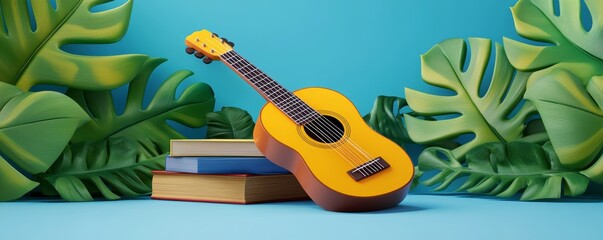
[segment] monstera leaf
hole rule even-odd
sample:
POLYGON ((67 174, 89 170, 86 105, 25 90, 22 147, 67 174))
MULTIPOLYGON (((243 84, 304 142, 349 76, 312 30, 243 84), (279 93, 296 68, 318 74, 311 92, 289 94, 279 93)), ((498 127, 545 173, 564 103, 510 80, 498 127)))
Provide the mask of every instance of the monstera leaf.
MULTIPOLYGON (((87 120, 87 116, 75 102, 62 94, 53 92, 24 93, 14 86, 0 82, 0 141, 0 152, 21 168, 28 173, 34 174, 43 172, 50 167, 65 147, 77 127, 87 120)), ((38 183, 31 181, 0 156, 0 201, 17 199, 33 189, 38 183)))
POLYGON ((149 152, 142 152, 138 150, 138 143, 134 140, 124 137, 110 137, 110 138, 95 142, 88 142, 70 145, 59 160, 44 174, 38 176, 42 181, 42 191, 46 194, 58 194, 66 201, 92 201, 97 194, 107 199, 120 199, 122 195, 130 197, 151 193, 152 170, 164 169, 165 156, 151 148, 149 152), (155 156, 149 158, 146 154, 155 156))
POLYGON ((593 160, 603 148, 603 77, 593 77, 585 87, 577 77, 568 71, 556 69, 548 74, 533 80, 525 95, 537 108, 542 117, 545 126, 553 146, 559 157, 561 163, 570 168, 581 170, 590 165, 593 160))
POLYGON ((425 93, 406 88, 406 95, 409 105, 417 114, 436 118, 436 121, 416 117, 406 114, 405 119, 411 139, 418 143, 426 143, 455 138, 465 134, 473 133, 475 137, 452 151, 455 157, 460 159, 471 149, 486 142, 509 142, 522 138, 526 120, 534 111, 534 107, 528 103, 520 105, 526 87, 526 83, 529 73, 517 71, 510 65, 503 49, 499 44, 495 45, 496 53, 493 73, 487 91, 482 97, 479 92, 482 85, 487 83, 485 73, 489 61, 491 50, 491 41, 487 39, 470 38, 471 58, 466 60, 467 49, 465 41, 461 39, 449 39, 438 44, 421 57, 423 78, 426 83, 453 91, 454 95, 438 95, 425 93), (469 60, 468 67, 464 71, 464 64, 469 60))
POLYGON ((66 94, 74 99, 91 116, 92 120, 77 130, 72 140, 74 142, 99 141, 110 137, 125 136, 143 142, 149 141, 163 152, 169 151, 169 139, 185 137, 168 124, 168 120, 178 122, 190 127, 200 127, 206 125, 205 114, 213 110, 215 102, 214 94, 210 86, 204 83, 196 83, 186 88, 180 96, 176 99, 176 90, 183 80, 192 75, 190 71, 183 70, 175 73, 164 81, 151 101, 145 109, 143 105, 144 94, 149 77, 155 68, 166 60, 158 58, 147 61, 139 74, 129 85, 125 109, 121 115, 117 115, 111 91, 87 91, 75 89, 69 89, 66 94))
POLYGON ((363 117, 366 123, 372 128, 384 136, 397 143, 398 145, 403 146, 407 143, 411 143, 412 141, 409 136, 403 121, 403 114, 401 111, 404 107, 408 106, 407 102, 404 98, 389 96, 378 96, 370 113, 363 117))
POLYGON ((509 143, 488 143, 481 145, 467 153, 464 166, 449 150, 436 147, 429 148, 419 156, 419 169, 424 171, 439 170, 438 174, 422 182, 427 185, 440 184, 435 190, 443 190, 449 187, 456 180, 462 181, 462 185, 458 187, 456 191, 467 191, 471 193, 481 193, 493 195, 500 197, 512 197, 517 193, 523 190, 520 200, 531 200, 551 198, 560 198, 562 192, 569 196, 578 196, 585 192, 589 182, 587 177, 577 172, 563 168, 549 142, 542 147, 536 144, 524 142, 511 142, 509 143))
POLYGON ((223 107, 220 111, 207 113, 207 125, 208 125, 206 138, 227 139, 253 139, 253 131, 255 124, 250 114, 242 109, 233 107, 223 107))
POLYGON ((597 161, 591 166, 587 169, 583 171, 581 171, 582 174, 590 178, 590 180, 599 184, 603 184, 603 155, 601 155, 597 161))
POLYGON ((559 8, 559 14, 555 13, 553 0, 520 0, 512 9, 516 30, 521 36, 534 41, 546 43, 539 46, 530 45, 506 38, 504 40, 505 49, 513 66, 523 71, 534 71, 549 67, 566 69, 575 75, 584 83, 596 75, 603 75, 603 49, 600 45, 603 41, 603 10, 603 1, 597 0, 584 0, 586 8, 581 7, 582 1, 572 0, 558 0, 559 8), (581 15, 590 10, 592 26, 587 30, 581 20, 581 15))
POLYGON ((111 0, 56 0, 56 9, 52 5, 50 0, 25 1, 21 0, 2 0, 0 4, 0 61, 0 81, 18 86, 21 90, 28 90, 35 85, 42 84, 59 85, 83 89, 110 89, 125 84, 133 78, 147 59, 145 55, 93 56, 78 55, 65 52, 60 48, 66 44, 95 43, 109 43, 117 41, 125 34, 128 24, 132 6, 131 0, 118 7, 101 12, 91 12, 91 8, 111 0), (31 3, 31 18, 27 7, 31 3))
MULTIPOLYGON (((402 147, 406 144, 413 143, 408 134, 404 121, 404 114, 402 110, 403 108, 408 106, 407 101, 403 98, 391 96, 378 96, 370 113, 363 117, 364 120, 370 127, 384 136, 395 142, 402 147)), ((431 144, 435 146, 440 146, 448 149, 452 149, 458 147, 459 143, 452 141, 438 141, 431 144)), ((407 112, 409 115, 420 118, 430 120, 436 120, 430 117, 420 116, 413 112, 407 112)), ((416 170, 415 173, 419 173, 416 170)))

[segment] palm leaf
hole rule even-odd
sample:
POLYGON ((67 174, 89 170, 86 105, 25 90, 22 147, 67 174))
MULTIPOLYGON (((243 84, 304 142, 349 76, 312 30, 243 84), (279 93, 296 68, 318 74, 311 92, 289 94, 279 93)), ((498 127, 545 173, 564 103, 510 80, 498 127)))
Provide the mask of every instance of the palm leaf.
MULTIPOLYGON (((75 102, 62 94, 54 92, 39 92, 33 93, 23 92, 14 86, 0 82, 0 131, 0 153, 7 157, 25 172, 33 174, 40 173, 49 168, 64 149, 76 128, 87 120, 87 116, 75 102)), ((34 188, 38 184, 30 180, 8 163, 0 156, 0 201, 13 200, 22 196, 34 188)))
POLYGON ((66 201, 92 201, 96 195, 100 195, 107 199, 119 199, 123 196, 132 197, 151 193, 152 170, 163 169, 165 156, 156 151, 144 152, 139 151, 140 142, 124 137, 113 137, 97 142, 88 142, 70 145, 60 159, 45 174, 39 175, 42 180, 42 188, 44 193, 54 192, 60 195, 66 201))
POLYGON ((430 94, 406 88, 406 96, 410 107, 419 115, 438 118, 434 121, 405 114, 405 119, 411 139, 418 143, 429 143, 442 140, 455 138, 464 134, 473 133, 475 137, 452 151, 455 157, 462 158, 467 151, 479 145, 489 142, 508 142, 520 139, 525 127, 525 121, 534 111, 534 107, 527 103, 517 110, 524 94, 529 73, 517 71, 510 65, 503 49, 499 44, 495 45, 496 53, 492 77, 486 93, 481 97, 479 93, 481 85, 487 83, 485 74, 489 61, 491 50, 491 41, 487 39, 470 38, 471 54, 470 59, 466 59, 467 49, 465 41, 461 39, 449 39, 438 44, 421 57, 423 78, 426 83, 455 92, 450 96, 430 94), (463 70, 466 60, 470 60, 467 69, 463 70))
POLYGON ((67 44, 96 43, 109 43, 118 41, 124 34, 127 29, 133 1, 128 1, 122 5, 106 11, 92 13, 89 9, 111 0, 56 0, 56 9, 51 5, 51 1, 47 0, 26 1, 20 0, 2 0, 0 4, 0 47, 0 81, 18 86, 21 90, 27 90, 35 85, 42 84, 59 85, 83 89, 111 89, 130 81, 136 74, 147 58, 143 55, 91 56, 72 54, 62 51, 61 47, 67 44), (28 3, 31 3, 32 19, 35 19, 35 29, 31 28, 28 3))
POLYGON ((205 114, 213 110, 215 102, 213 92, 210 86, 204 83, 196 83, 186 88, 180 96, 176 99, 176 90, 183 80, 192 75, 190 71, 183 70, 175 73, 164 81, 147 107, 143 109, 143 101, 146 87, 149 77, 155 68, 166 60, 158 58, 147 61, 136 78, 129 84, 125 110, 121 115, 117 115, 111 91, 87 91, 75 89, 69 89, 66 94, 71 97, 86 110, 93 120, 79 128, 71 141, 75 142, 98 141, 111 137, 124 136, 141 141, 149 141, 163 153, 169 151, 169 139, 184 138, 184 136, 175 130, 167 121, 171 120, 192 127, 200 127, 206 125, 205 114))
POLYGON ((207 138, 226 139, 253 139, 253 131, 255 124, 250 114, 242 109, 233 107, 223 107, 220 111, 207 113, 207 138))
POLYGON ((559 12, 557 16, 553 4, 554 0, 520 0, 512 9, 516 30, 521 36, 534 41, 546 43, 536 46, 505 38, 504 45, 511 63, 518 69, 525 71, 534 71, 549 67, 566 69, 575 75, 584 83, 595 75, 603 75, 603 49, 600 45, 603 41, 603 2, 599 0, 585 0, 586 9, 581 7, 581 1, 573 0, 558 0, 559 6, 559 12), (590 11, 592 26, 589 30, 585 28, 581 20, 581 15, 585 14, 583 10, 590 11))
POLYGON ((508 143, 487 143, 469 151, 466 156, 465 166, 448 150, 436 147, 426 149, 431 154, 422 153, 419 157, 419 169, 426 171, 437 169, 439 173, 422 182, 427 185, 438 185, 435 190, 441 191, 446 189, 458 179, 462 184, 455 190, 473 193, 495 195, 499 197, 512 197, 522 190, 521 200, 533 200, 553 198, 560 198, 562 193, 568 196, 579 196, 585 192, 589 182, 587 177, 577 172, 563 168, 555 154, 549 142, 542 146, 536 144, 524 142, 512 142, 508 143))
POLYGON ((549 74, 534 79, 526 92, 526 96, 537 108, 543 120, 553 146, 562 164, 570 168, 581 170, 592 164, 593 160, 603 148, 603 77, 595 77, 584 87, 578 77, 567 71, 559 69, 552 69, 549 74))

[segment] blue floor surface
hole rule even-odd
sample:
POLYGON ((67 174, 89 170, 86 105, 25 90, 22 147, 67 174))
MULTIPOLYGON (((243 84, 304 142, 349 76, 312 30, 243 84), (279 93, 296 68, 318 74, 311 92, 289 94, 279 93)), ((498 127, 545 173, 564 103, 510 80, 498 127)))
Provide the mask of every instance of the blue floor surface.
POLYGON ((491 198, 460 195, 409 195, 399 207, 383 211, 364 213, 340 213, 324 211, 310 201, 303 201, 242 205, 152 200, 148 198, 114 201, 103 201, 74 203, 51 200, 28 200, 0 203, 0 239, 195 239, 366 239, 370 240, 385 239, 597 239, 603 238, 600 220, 603 215, 603 199, 592 199, 586 198, 541 202, 522 202, 491 198))

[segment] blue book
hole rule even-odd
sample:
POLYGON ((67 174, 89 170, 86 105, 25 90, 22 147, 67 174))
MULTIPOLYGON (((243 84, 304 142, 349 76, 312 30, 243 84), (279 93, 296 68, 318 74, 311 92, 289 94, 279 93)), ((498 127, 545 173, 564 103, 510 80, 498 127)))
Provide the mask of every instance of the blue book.
POLYGON ((291 172, 273 163, 265 157, 214 157, 210 156, 194 157, 179 157, 167 156, 165 164, 167 171, 206 174, 286 174, 291 172))

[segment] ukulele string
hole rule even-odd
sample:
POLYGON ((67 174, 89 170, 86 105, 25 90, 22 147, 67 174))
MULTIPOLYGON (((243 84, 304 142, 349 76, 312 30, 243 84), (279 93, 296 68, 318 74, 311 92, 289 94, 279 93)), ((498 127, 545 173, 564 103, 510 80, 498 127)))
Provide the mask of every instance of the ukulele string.
MULTIPOLYGON (((366 152, 350 139, 347 142, 351 143, 352 147, 358 151, 354 151, 348 146, 344 143, 337 143, 338 147, 333 147, 334 144, 326 144, 350 164, 354 167, 361 166, 365 162, 359 154, 362 154, 370 160, 371 158, 366 152), (343 148, 348 148, 341 152, 338 148, 339 146, 343 146, 343 148), (360 165, 355 165, 348 160, 351 160, 360 165), (356 156, 353 156, 353 153, 356 153, 356 156), (356 160, 360 158, 360 161, 356 160)), ((340 129, 331 122, 327 120, 321 115, 317 120, 320 120, 319 125, 320 129, 314 127, 307 124, 308 128, 314 135, 319 137, 322 142, 327 143, 328 141, 332 142, 336 142, 339 140, 338 136, 342 135, 341 129, 340 129), (330 131, 329 133, 325 133, 324 130, 330 131), (333 129, 337 130, 339 132, 333 132, 333 129), (329 139, 325 142, 325 137, 329 139)), ((234 67, 234 65, 240 62, 246 61, 245 59, 238 57, 241 59, 234 64, 228 63, 234 67)), ((366 171, 363 167, 360 171, 363 175, 367 175, 366 171)), ((232 50, 219 49, 224 53, 222 55, 232 50)), ((246 66, 241 67, 244 68, 251 65, 248 61, 246 66)), ((303 103, 300 99, 296 97, 297 100, 303 103)), ((369 166, 373 168, 374 171, 376 171, 375 167, 369 166)), ((278 85, 271 87, 273 88, 278 86, 278 85)), ((238 55, 232 54, 236 57, 238 55)), ((295 104, 293 102, 289 105, 295 104)), ((277 97, 281 97, 283 94, 277 97)), ((219 43, 217 46, 219 47, 219 43)))
MULTIPOLYGON (((348 146, 344 143, 336 144, 342 146, 343 152, 336 148, 331 144, 327 144, 354 168, 360 166, 366 162, 359 154, 364 154, 366 158, 371 159, 369 155, 360 148, 352 141, 347 141, 352 143, 352 146, 361 151, 354 151, 348 146), (351 160, 355 163, 350 163, 349 160, 351 160), (353 154, 356 153, 356 156, 353 154)), ((319 124, 318 126, 323 128, 321 129, 311 126, 309 126, 314 135, 319 137, 321 141, 325 143, 330 142, 335 142, 339 139, 336 134, 331 130, 330 133, 325 133, 324 129, 325 130, 336 129, 339 130, 336 126, 331 126, 331 128, 324 126, 320 126, 325 124, 319 124), (329 142, 325 140, 325 137, 328 138, 329 142)), ((242 67, 235 66, 234 65, 238 64, 247 60, 239 57, 239 59, 234 58, 236 62, 230 63, 229 64, 241 69, 238 71, 245 70, 250 71, 245 68, 251 65, 250 63, 240 64, 242 67)), ((286 111, 290 107, 296 103, 292 101, 290 101, 278 107, 286 111)), ((275 88, 279 87, 279 85, 276 85, 269 89, 262 89, 262 86, 258 86, 261 90, 267 92, 269 95, 269 91, 275 88)), ((277 99, 290 92, 285 90, 285 93, 273 98, 277 99)), ((377 167, 368 165, 375 172, 379 170, 377 167)), ((247 73, 250 73, 257 70, 257 68, 252 68, 253 70, 247 73)), ((361 169, 358 171, 365 171, 367 170, 361 169)), ((299 98, 294 98, 294 100, 299 100, 299 98)), ((322 117, 321 120, 326 121, 322 117)), ((327 122, 332 125, 329 120, 327 122)), ((250 81, 254 79, 251 77, 250 81)), ((341 130, 339 134, 342 134, 341 130)))
MULTIPOLYGON (((337 152, 343 152, 347 156, 340 156, 345 159, 349 162, 347 158, 352 159, 353 163, 351 167, 356 168, 364 164, 356 159, 362 160, 361 156, 358 155, 358 151, 352 151, 350 147, 345 143, 350 141, 352 141, 348 139, 348 141, 345 140, 341 142, 336 142, 340 139, 329 137, 331 135, 325 133, 323 130, 316 128, 314 122, 310 122, 312 123, 305 124, 304 127, 317 136, 322 142, 326 144, 332 149, 337 152), (325 136, 330 139, 329 142, 322 140, 325 136), (342 150, 337 151, 341 146, 342 150), (315 133, 318 131, 320 133, 315 133)), ((365 177, 370 175, 370 172, 365 168, 358 168, 360 173, 362 173, 365 177)), ((369 166, 375 173, 377 171, 371 166, 369 166)))
MULTIPOLYGON (((373 159, 366 151, 357 145, 354 141, 349 138, 344 141, 339 141, 340 137, 343 137, 344 133, 343 129, 336 126, 321 114, 320 117, 303 126, 311 130, 314 135, 319 136, 324 143, 329 145, 334 150, 340 146, 355 163, 354 167, 360 166, 367 162, 366 159, 370 160, 373 159), (325 137, 330 141, 323 141, 325 137), (351 146, 347 146, 349 142, 351 146)), ((293 105, 298 107, 296 109, 303 104, 307 106, 302 100, 296 97, 284 108, 286 109, 293 105)), ((377 162, 380 166, 367 165, 373 172, 377 172, 385 167, 381 163, 377 162)), ((298 114, 304 112, 295 112, 298 114)), ((363 171, 362 167, 359 171, 363 171)), ((309 115, 308 119, 312 117, 309 115)), ((313 110, 318 114, 320 113, 313 110)))
MULTIPOLYGON (((248 74, 259 69, 253 67, 252 70, 246 69, 248 67, 252 65, 243 58, 239 57, 233 50, 231 54, 224 53, 223 56, 228 57, 225 62, 234 67, 239 71, 244 74, 248 74)), ((353 152, 351 151, 341 152, 329 145, 333 150, 337 153, 353 167, 358 166, 362 162, 356 161, 355 157, 348 154, 348 152, 353 152), (350 162, 351 159, 354 162, 350 162)), ((337 140, 331 137, 330 139, 325 139, 324 137, 329 135, 321 131, 317 133, 316 129, 310 129, 314 135, 319 137, 321 141, 325 143, 329 141, 333 142, 337 140)), ((279 87, 278 83, 269 89, 263 89, 262 86, 257 86, 257 84, 254 84, 268 95, 273 98, 277 99, 290 92, 283 89, 285 93, 275 97, 270 95, 269 91, 279 87)), ((281 103, 280 109, 285 109, 294 103, 290 101, 285 103, 283 107, 281 103), (289 104, 289 106, 286 105, 289 104)), ((252 82, 253 78, 247 78, 252 82)), ((368 173, 363 173, 366 177, 368 173)), ((267 79, 268 76, 264 74, 267 79)), ((269 87, 269 85, 263 85, 269 87)))
MULTIPOLYGON (((318 134, 316 129, 310 126, 312 124, 303 124, 304 128, 308 129, 311 133, 318 137, 320 141, 326 144, 335 152, 342 158, 352 166, 353 168, 358 166, 358 162, 353 158, 355 157, 349 154, 350 151, 342 151, 337 148, 342 145, 343 144, 336 144, 338 143, 334 144, 339 146, 332 146, 335 145, 328 142, 331 141, 335 141, 339 139, 324 139, 325 134, 321 131, 323 130, 318 129, 318 134)), ((359 172, 365 177, 369 176, 370 174, 369 172, 364 169, 360 169, 359 172)))
MULTIPOLYGON (((333 145, 329 145, 330 147, 352 166, 354 167, 356 166, 360 166, 363 161, 359 162, 355 159, 353 158, 357 158, 361 159, 361 157, 357 156, 352 156, 348 154, 344 154, 339 151, 338 151, 331 146, 333 145), (352 159, 357 164, 353 164, 348 161, 348 159, 352 159), (346 156, 343 155, 348 155, 346 156)), ((334 142, 339 139, 332 136, 330 136, 320 129, 319 128, 317 133, 316 129, 309 129, 316 135, 314 136, 319 136, 321 140, 321 141, 326 142, 325 143, 329 141, 325 141, 325 136, 329 138, 330 142, 334 142)), ((234 65, 243 61, 238 61, 235 59, 236 62, 230 63, 228 64, 234 65)), ((246 64, 247 66, 242 66, 241 69, 242 70, 251 64, 246 64)), ((348 147, 348 150, 343 153, 347 153, 351 152, 354 153, 354 151, 350 151, 348 147)), ((376 172, 377 171, 376 167, 369 166, 376 172)), ((360 169, 361 172, 367 170, 361 169, 360 169)), ((241 58, 241 60, 245 61, 245 59, 241 58)), ((367 175, 368 174, 363 173, 363 175, 367 175)), ((331 130, 331 135, 333 134, 331 130)), ((268 90, 263 90, 266 91, 270 91, 268 90)), ((257 67, 256 69, 253 70, 257 70, 257 67)), ((280 97, 275 97, 277 98, 281 97, 279 96, 280 97)), ((344 147, 345 149, 345 144, 344 147)))
MULTIPOLYGON (((336 142, 340 137, 338 136, 343 136, 344 131, 335 125, 330 121, 321 115, 316 121, 317 125, 310 125, 306 124, 305 126, 312 127, 318 127, 320 134, 327 137, 331 143, 336 142)), ((343 146, 347 152, 356 153, 356 156, 352 157, 352 159, 357 165, 354 167, 360 166, 368 161, 365 160, 371 160, 374 158, 369 154, 362 148, 352 140, 348 139, 345 143, 337 143, 338 146, 343 146), (351 146, 347 146, 346 143, 350 143, 351 146), (361 159, 358 161, 355 159, 361 159)), ((308 107, 301 99, 295 97, 293 101, 286 102, 289 103, 279 107, 285 111, 289 110, 292 106, 296 107, 292 109, 296 114, 303 113, 295 111, 305 104, 308 107)), ((368 167, 375 171, 377 171, 385 167, 379 162, 376 163, 381 167, 369 165, 368 167)), ((314 131, 312 132, 317 136, 320 136, 314 131)), ((326 143, 324 139, 320 140, 326 143)), ((274 86, 278 87, 279 85, 274 86)), ((319 113, 315 111, 315 109, 314 112, 319 113)), ((308 119, 312 117, 308 117, 308 119)), ((280 96, 276 97, 279 98, 280 96)))
MULTIPOLYGON (((312 128, 307 128, 311 133, 318 137, 320 141, 325 143, 329 142, 334 142, 338 139, 330 138, 326 139, 325 136, 329 136, 322 131, 323 130, 312 128)), ((353 167, 354 167, 358 164, 352 156, 347 153, 349 152, 341 151, 337 151, 337 149, 333 149, 332 145, 329 145, 336 153, 353 167), (350 162, 351 159, 354 162, 350 162)), ((277 102, 271 101, 275 106, 283 111, 288 112, 285 110, 294 104, 290 101, 284 101, 278 102, 282 104, 277 104, 277 102)), ((286 90, 282 89, 286 92, 276 97, 271 95, 269 91, 276 88, 281 86, 277 84, 269 89, 264 90, 261 85, 257 87, 262 91, 266 92, 266 95, 274 99, 277 99, 288 93, 286 90)), ((361 172, 363 175, 368 176, 368 172, 361 172)), ((269 86, 268 84, 263 86, 269 86)))
MULTIPOLYGON (((364 149, 358 146, 350 137, 343 142, 338 144, 345 148, 346 151, 354 153, 356 158, 361 160, 360 162, 356 161, 358 165, 354 167, 360 167, 368 161, 362 159, 370 160, 369 161, 373 159, 364 149)), ((319 128, 323 130, 328 132, 327 135, 330 136, 335 136, 329 138, 335 138, 335 140, 338 140, 337 136, 343 136, 343 130, 336 126, 330 121, 323 116, 322 116, 315 120, 319 128)), ((381 163, 377 162, 381 167, 381 168, 371 165, 367 165, 374 173, 384 168, 381 163)), ((321 131, 323 134, 325 132, 321 131)))
MULTIPOLYGON (((366 162, 364 159, 370 160, 374 158, 363 149, 356 144, 353 140, 349 138, 341 143, 337 143, 340 138, 344 136, 344 129, 337 126, 331 121, 322 115, 320 117, 305 125, 304 126, 312 127, 318 129, 320 133, 328 138, 332 144, 346 148, 345 150, 356 154, 355 158, 360 160, 360 162, 356 161, 355 162, 360 165, 364 164, 366 162), (350 146, 347 145, 349 142, 350 146)), ((298 103, 291 103, 299 105, 305 104, 301 99, 297 98, 293 101, 298 101, 298 103)), ((380 169, 372 166, 368 167, 376 171, 380 169)), ((314 111, 318 114, 320 113, 314 111)))
MULTIPOLYGON (((359 166, 365 163, 365 159, 372 159, 370 155, 356 144, 353 140, 349 139, 346 141, 339 142, 340 136, 343 136, 343 130, 336 126, 322 115, 312 122, 303 125, 306 127, 316 136, 320 137, 322 142, 327 143, 334 151, 340 147, 347 153, 348 153, 346 157, 351 159, 354 163, 353 167, 359 166), (348 146, 347 143, 351 143, 351 146, 348 146), (326 137, 328 141, 324 141, 326 137)), ((295 96, 292 101, 284 102, 286 104, 278 107, 288 112, 294 111, 293 117, 302 112, 296 111, 301 106, 305 105, 309 108, 302 100, 295 96), (291 110, 290 106, 297 106, 291 110)), ((370 166, 374 171, 378 170, 377 168, 370 166)), ((319 113, 314 110, 317 115, 319 113)))
MULTIPOLYGON (((340 151, 331 144, 330 143, 329 147, 335 151, 338 155, 349 163, 353 167, 361 166, 363 161, 356 160, 362 158, 361 156, 350 154, 351 153, 357 153, 348 149, 344 149, 348 146, 343 145, 344 151, 340 151), (352 160, 352 162, 349 161, 352 160)), ((335 142, 339 139, 334 137, 332 132, 329 134, 322 131, 327 128, 320 129, 312 125, 308 125, 308 130, 312 132, 316 136, 324 143, 335 142)), ((284 102, 284 105, 280 104, 279 108, 285 111, 290 112, 286 110, 296 103, 290 101, 288 102, 284 102)), ((262 90, 266 92, 266 94, 270 94, 270 91, 274 89, 279 87, 281 85, 276 85, 271 87, 270 84, 267 84, 268 89, 266 89, 262 86, 257 86, 262 90)), ((240 63, 241 66, 236 66, 238 62, 242 62, 235 59, 234 65, 241 70, 245 70, 249 71, 250 70, 245 68, 248 67, 240 63)), ((365 177, 369 175, 369 171, 362 168, 357 171, 365 176, 365 177)), ((288 92, 285 89, 285 94, 281 94, 280 96, 272 97, 276 99, 280 98, 283 95, 287 95, 288 92)), ((370 166, 374 172, 378 171, 377 167, 370 166)), ((257 70, 256 68, 250 72, 257 70)), ((278 101, 272 102, 276 104, 278 101)), ((253 78, 249 79, 253 81, 253 78)))
MULTIPOLYGON (((322 142, 327 143, 331 143, 336 142, 340 138, 336 136, 343 136, 342 132, 339 133, 339 135, 330 131, 330 133, 325 133, 324 130, 330 128, 317 128, 311 125, 307 125, 309 130, 316 136, 319 137, 322 142)), ((348 148, 345 152, 338 151, 332 146, 333 144, 328 145, 354 168, 363 164, 362 156, 354 156, 348 153, 353 153, 356 151, 352 151, 348 148), (351 159, 354 162, 350 162, 351 159), (359 159, 360 161, 356 160, 359 159)), ((268 87, 267 89, 263 89, 263 86, 257 86, 268 95, 270 96, 270 92, 271 91, 280 87, 283 88, 279 85, 271 81, 269 84, 263 85, 268 87), (270 86, 270 83, 273 83, 273 86, 270 86)), ((294 106, 296 103, 292 101, 288 101, 283 104, 279 104, 278 108, 282 110, 287 112, 290 107, 294 106)), ((241 68, 250 72, 245 73, 248 74, 258 70, 257 68, 252 68, 252 70, 244 69, 251 64, 246 64, 241 68)), ((281 98, 283 95, 287 95, 289 92, 284 89, 280 89, 286 92, 276 97, 271 96, 275 99, 281 98)), ((361 173, 366 176, 368 175, 368 172, 364 173, 367 170, 360 169, 361 173)), ((230 65, 234 65, 246 60, 241 58, 243 61, 236 61, 230 65)), ((346 147, 343 143, 336 143, 337 147, 342 145, 346 147)), ((369 167, 373 169, 371 170, 377 171, 378 169, 374 167, 369 167)), ((302 104, 299 98, 293 98, 302 104)), ((293 111, 297 110, 300 105, 297 105, 297 108, 293 109, 293 111)), ((362 153, 367 157, 370 158, 366 153, 362 153)), ((254 77, 248 79, 252 81, 254 77)), ((276 102, 272 102, 276 104, 277 106, 276 102)))
MULTIPOLYGON (((337 142, 338 139, 330 134, 324 132, 323 130, 312 125, 307 125, 310 132, 319 138, 320 141, 327 144, 332 149, 343 159, 350 164, 353 168, 361 165, 363 161, 360 156, 354 156, 355 151, 347 150, 345 145, 343 145, 343 152, 328 142, 337 142)), ((282 98, 282 100, 287 100, 286 96, 293 97, 293 101, 272 101, 278 108, 285 112, 296 111, 300 107, 298 104, 297 108, 292 108, 292 106, 296 105, 295 100, 299 101, 299 98, 293 96, 281 86, 277 84, 272 85, 270 84, 275 82, 269 82, 269 84, 262 85, 256 84, 256 86, 266 93, 266 95, 274 99, 282 98), (283 90, 281 95, 276 96, 269 91, 276 89, 283 90), (265 85, 269 88, 264 89, 265 85)), ((249 71, 246 67, 251 65, 248 63, 244 63, 234 67, 241 68, 244 70, 249 71)), ((369 175, 368 171, 364 169, 360 169, 359 172, 365 176, 369 175)), ((252 68, 252 72, 258 69, 256 68, 252 68)), ((264 74, 263 78, 268 78, 268 76, 264 74)), ((238 61, 233 65, 236 65, 240 62, 238 61)), ((278 91, 274 91, 274 93, 279 93, 278 91)), ((254 79, 251 77, 250 81, 254 79)), ((243 59, 242 62, 247 60, 243 59)))

